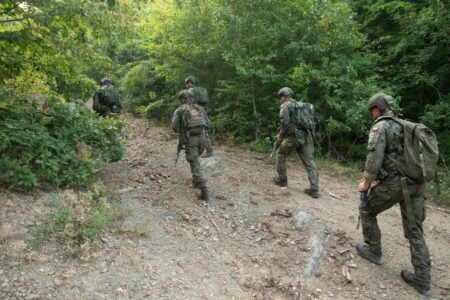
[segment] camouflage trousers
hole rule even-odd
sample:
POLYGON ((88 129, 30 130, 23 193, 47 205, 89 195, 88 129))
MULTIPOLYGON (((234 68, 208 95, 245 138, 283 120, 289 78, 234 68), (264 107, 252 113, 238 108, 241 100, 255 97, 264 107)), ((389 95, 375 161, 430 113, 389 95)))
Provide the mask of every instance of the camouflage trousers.
POLYGON ((423 222, 426 217, 425 200, 424 196, 425 184, 418 184, 408 183, 406 190, 409 194, 409 201, 405 201, 400 176, 396 175, 385 179, 370 190, 366 202, 361 205, 361 221, 365 243, 367 243, 371 251, 377 253, 381 253, 381 233, 377 221, 377 215, 399 202, 401 212, 403 231, 410 244, 411 260, 416 276, 425 282, 430 282, 430 255, 423 236, 423 222))
POLYGON ((314 159, 314 142, 310 134, 306 134, 303 140, 300 142, 294 135, 284 138, 277 152, 277 160, 276 164, 277 170, 279 177, 282 181, 287 181, 286 159, 290 154, 291 152, 296 151, 300 158, 307 172, 310 185, 310 188, 313 189, 318 190, 318 174, 316 166, 314 159))
POLYGON ((213 154, 213 150, 211 142, 210 133, 206 133, 206 141, 205 143, 206 153, 209 155, 213 154))
POLYGON ((202 171, 200 166, 199 157, 203 152, 205 148, 206 141, 206 137, 204 133, 190 136, 187 138, 187 142, 185 146, 186 158, 190 165, 191 171, 193 178, 193 182, 194 186, 199 188, 206 187, 206 182, 203 177, 202 171))

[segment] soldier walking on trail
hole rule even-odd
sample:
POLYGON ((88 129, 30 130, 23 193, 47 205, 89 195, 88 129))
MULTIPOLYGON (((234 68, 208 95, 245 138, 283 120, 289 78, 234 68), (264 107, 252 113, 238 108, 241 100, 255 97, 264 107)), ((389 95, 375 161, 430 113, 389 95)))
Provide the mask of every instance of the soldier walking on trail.
POLYGON ((278 148, 277 153, 277 160, 276 164, 277 168, 278 176, 274 178, 274 183, 285 188, 288 184, 286 165, 286 159, 292 151, 296 151, 305 166, 310 184, 310 188, 305 189, 304 192, 314 198, 319 198, 318 174, 314 158, 314 133, 301 125, 300 119, 302 116, 300 110, 300 104, 293 99, 293 92, 289 87, 285 87, 279 90, 278 95, 281 106, 279 117, 279 130, 276 143, 278 148))
MULTIPOLYGON (((199 105, 203 108, 206 113, 208 113, 208 106, 209 98, 207 90, 205 88, 198 86, 199 81, 196 77, 192 76, 188 76, 185 81, 186 88, 190 90, 194 96, 194 100, 193 98, 194 103, 199 105)), ((213 157, 213 150, 210 137, 211 133, 209 129, 206 133, 206 154, 202 157, 213 157)))
POLYGON ((404 145, 404 133, 403 126, 394 119, 393 106, 394 101, 392 97, 383 93, 379 93, 371 97, 368 103, 368 108, 375 120, 370 130, 365 167, 362 181, 358 184, 357 191, 362 192, 369 191, 365 202, 361 203, 360 210, 362 228, 365 244, 359 244, 355 245, 358 255, 378 265, 382 264, 381 232, 377 223, 377 215, 398 203, 400 204, 402 222, 404 233, 410 244, 411 259, 414 269, 414 273, 407 270, 401 271, 401 276, 406 283, 412 286, 420 293, 426 296, 431 295, 430 286, 430 255, 423 236, 423 222, 425 218, 425 200, 424 195, 425 183, 416 183, 400 173, 395 163, 403 155, 404 145), (376 186, 371 184, 377 180, 376 186))
POLYGON ((206 185, 206 181, 203 177, 202 171, 200 166, 199 157, 204 150, 206 142, 206 132, 209 126, 209 121, 206 113, 202 107, 193 103, 193 93, 189 90, 184 90, 179 93, 179 95, 182 105, 175 110, 172 117, 171 126, 174 131, 179 134, 180 143, 178 149, 185 149, 186 159, 189 162, 193 179, 193 186, 201 189, 201 194, 200 198, 205 201, 209 200, 208 191, 206 185))
POLYGON ((93 110, 97 113, 102 116, 107 116, 115 114, 120 114, 122 109, 121 98, 118 92, 112 83, 112 80, 108 78, 102 78, 101 81, 101 87, 95 94, 93 98, 93 110))

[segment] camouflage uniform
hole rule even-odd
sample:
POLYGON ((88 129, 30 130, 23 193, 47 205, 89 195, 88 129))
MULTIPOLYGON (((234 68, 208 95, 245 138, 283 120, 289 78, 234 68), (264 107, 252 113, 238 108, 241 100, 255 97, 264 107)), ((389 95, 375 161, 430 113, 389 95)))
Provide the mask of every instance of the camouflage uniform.
MULTIPOLYGON (((202 87, 197 86, 198 83, 198 79, 193 76, 188 76, 185 81, 186 85, 189 81, 191 84, 188 91, 191 91, 194 95, 194 100, 193 98, 194 103, 199 105, 203 108, 206 113, 208 113, 208 105, 209 97, 206 89, 202 87)), ((205 146, 206 150, 206 155, 208 156, 212 156, 213 154, 213 150, 210 137, 210 133, 208 130, 205 134, 206 142, 205 146)))
POLYGON ((111 79, 102 79, 102 85, 99 91, 96 92, 93 98, 93 108, 99 115, 103 116, 107 116, 113 114, 120 114, 122 109, 121 101, 120 100, 120 96, 118 92, 112 84, 111 79))
POLYGON ((281 105, 279 118, 280 130, 283 133, 284 137, 277 152, 277 161, 276 163, 279 179, 287 183, 286 159, 292 151, 296 151, 300 157, 307 172, 311 190, 318 191, 319 188, 318 183, 318 174, 314 158, 314 143, 313 138, 310 132, 305 130, 296 128, 296 124, 294 124, 294 118, 293 113, 295 113, 297 104, 294 99, 289 98, 281 105))
MULTIPOLYGON (((174 131, 180 135, 180 141, 184 147, 186 155, 186 160, 189 162, 193 179, 193 183, 195 187, 200 188, 206 188, 206 182, 203 176, 200 165, 199 161, 199 157, 203 152, 205 147, 206 141, 206 134, 205 136, 206 127, 201 133, 197 134, 190 134, 189 132, 183 123, 183 115, 186 109, 187 104, 183 104, 175 110, 171 122, 171 126, 174 131)), ((203 115, 207 123, 209 123, 206 113, 199 105, 197 107, 203 115)))
POLYGON ((395 158, 401 155, 403 143, 403 129, 401 125, 391 119, 381 119, 385 116, 393 116, 392 111, 387 111, 377 119, 371 127, 368 144, 368 152, 365 165, 364 177, 373 181, 377 180, 378 184, 370 189, 366 202, 362 203, 360 210, 364 240, 371 252, 380 255, 382 251, 381 242, 381 233, 377 223, 377 215, 398 203, 400 205, 404 235, 410 241, 411 260, 414 267, 416 277, 423 282, 430 283, 430 261, 429 252, 423 236, 423 222, 426 216, 424 192, 425 184, 419 184, 406 180, 405 189, 402 189, 402 177, 394 163, 389 157, 395 158), (405 197, 404 192, 409 192, 409 200, 405 197))

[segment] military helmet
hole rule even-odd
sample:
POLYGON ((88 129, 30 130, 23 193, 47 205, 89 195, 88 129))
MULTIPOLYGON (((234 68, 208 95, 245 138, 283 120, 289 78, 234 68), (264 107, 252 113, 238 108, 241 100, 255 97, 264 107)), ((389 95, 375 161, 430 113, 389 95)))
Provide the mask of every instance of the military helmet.
POLYGON ((110 85, 112 82, 113 81, 109 78, 102 78, 100 82, 101 82, 102 85, 109 83, 110 85))
POLYGON ((190 82, 194 85, 196 85, 200 82, 199 81, 195 76, 189 75, 191 76, 186 77, 185 82, 186 85, 189 81, 190 82))
POLYGON ((285 96, 289 98, 293 97, 294 94, 291 88, 287 87, 284 87, 279 90, 277 95, 279 96, 277 97, 284 96, 285 96))
POLYGON ((378 107, 382 112, 386 110, 387 109, 393 109, 395 102, 392 96, 382 93, 377 93, 370 98, 367 105, 369 111, 371 111, 374 107, 378 107))
POLYGON ((192 91, 188 90, 181 90, 183 91, 179 92, 178 97, 180 99, 184 98, 188 100, 189 101, 191 101, 194 97, 194 95, 192 91))

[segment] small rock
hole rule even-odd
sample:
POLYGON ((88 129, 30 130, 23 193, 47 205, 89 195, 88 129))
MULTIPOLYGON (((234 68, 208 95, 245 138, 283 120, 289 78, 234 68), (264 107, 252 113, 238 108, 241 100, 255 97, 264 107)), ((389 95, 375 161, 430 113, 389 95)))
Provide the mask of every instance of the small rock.
POLYGON ((56 278, 54 279, 54 283, 56 286, 60 286, 64 283, 62 279, 58 278, 56 278))
POLYGON ((40 299, 40 296, 36 294, 30 294, 24 299, 29 300, 36 300, 40 299))
POLYGON ((120 287, 116 289, 116 293, 119 294, 124 294, 125 291, 121 288, 120 287))
POLYGON ((382 289, 386 289, 386 285, 385 287, 382 283, 379 283, 379 287, 382 289))

